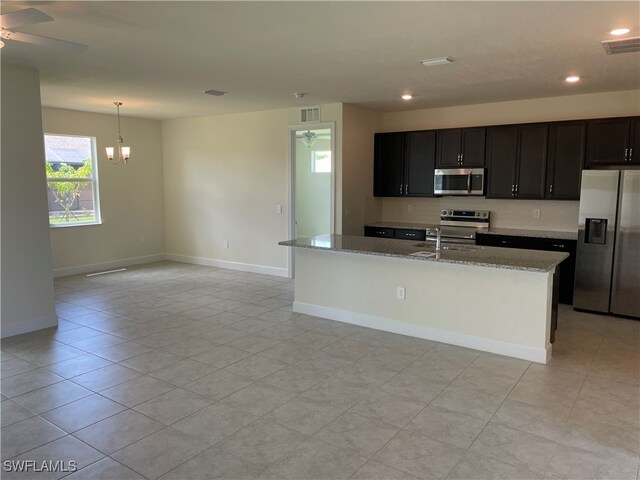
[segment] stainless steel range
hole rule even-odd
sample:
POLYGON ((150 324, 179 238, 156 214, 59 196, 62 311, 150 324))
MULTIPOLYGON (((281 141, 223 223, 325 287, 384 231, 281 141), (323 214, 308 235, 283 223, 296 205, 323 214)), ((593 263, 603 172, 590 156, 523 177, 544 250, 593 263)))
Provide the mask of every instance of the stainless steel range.
MULTIPOLYGON (((440 218, 440 227, 442 241, 448 243, 454 243, 475 244, 476 234, 478 230, 488 229, 490 221, 490 211, 461 210, 442 210, 440 218)), ((427 240, 435 241, 437 237, 436 227, 431 227, 426 229, 426 236, 427 240)))

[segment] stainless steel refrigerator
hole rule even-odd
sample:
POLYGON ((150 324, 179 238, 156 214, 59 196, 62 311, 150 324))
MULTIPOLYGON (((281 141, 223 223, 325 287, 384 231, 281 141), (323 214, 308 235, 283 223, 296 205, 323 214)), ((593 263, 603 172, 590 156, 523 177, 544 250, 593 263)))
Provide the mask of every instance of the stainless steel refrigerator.
POLYGON ((574 308, 640 318, 640 170, 587 170, 582 173, 574 297, 574 308))

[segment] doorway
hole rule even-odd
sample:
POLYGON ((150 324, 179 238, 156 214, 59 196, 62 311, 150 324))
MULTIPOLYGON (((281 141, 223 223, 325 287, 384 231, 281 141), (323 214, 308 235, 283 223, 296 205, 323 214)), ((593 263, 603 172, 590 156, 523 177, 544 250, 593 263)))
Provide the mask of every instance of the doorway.
MULTIPOLYGON (((335 132, 334 122, 329 123, 315 123, 311 125, 295 125, 289 127, 290 153, 289 157, 290 175, 290 221, 289 238, 296 238, 330 234, 334 233, 335 177, 335 132)), ((290 249, 289 262, 289 277, 294 278, 295 249, 290 249)))

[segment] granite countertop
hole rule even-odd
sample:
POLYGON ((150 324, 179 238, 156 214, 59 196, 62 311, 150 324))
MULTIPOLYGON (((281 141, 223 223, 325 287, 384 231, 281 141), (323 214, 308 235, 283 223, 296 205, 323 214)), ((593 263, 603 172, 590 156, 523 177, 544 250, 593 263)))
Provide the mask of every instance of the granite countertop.
MULTIPOLYGON (((495 228, 491 227, 488 229, 477 229, 477 232, 481 234, 504 235, 552 239, 565 240, 577 240, 577 232, 555 231, 530 229, 495 228)), ((375 222, 368 223, 364 226, 388 228, 402 228, 424 230, 428 228, 438 226, 439 224, 391 222, 375 222)))
POLYGON ((279 245, 300 248, 317 249, 331 251, 402 258, 421 261, 458 264, 536 272, 550 272, 569 255, 565 253, 492 247, 443 243, 443 248, 439 254, 432 256, 421 256, 411 255, 417 252, 424 252, 435 253, 435 242, 416 242, 385 238, 344 235, 322 235, 314 237, 304 237, 293 240, 279 242, 279 245))
POLYGON ((520 236, 564 240, 577 240, 577 232, 550 231, 546 230, 523 229, 497 228, 491 227, 487 230, 479 230, 478 232, 482 234, 520 236))

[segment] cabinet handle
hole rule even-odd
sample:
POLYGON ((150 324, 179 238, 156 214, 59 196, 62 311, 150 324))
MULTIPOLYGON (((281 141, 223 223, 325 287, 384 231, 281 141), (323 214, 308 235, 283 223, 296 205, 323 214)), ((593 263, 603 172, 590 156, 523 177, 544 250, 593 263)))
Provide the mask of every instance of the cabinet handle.
POLYGON ((552 244, 553 247, 558 248, 565 248, 565 245, 561 244, 552 244))
POLYGON ((552 183, 549 187, 549 194, 552 194, 553 192, 553 185, 552 183))
POLYGON ((632 156, 633 148, 629 148, 629 150, 628 161, 631 162, 632 160, 632 156))
POLYGON ((415 237, 415 234, 413 233, 406 233, 406 236, 413 237, 415 237))
POLYGON ((460 163, 463 164, 464 162, 464 153, 461 153, 460 156, 460 163))
POLYGON ((625 148, 624 160, 625 162, 628 161, 629 155, 629 149, 627 148, 625 148))
POLYGON ((515 196, 515 184, 512 184, 511 192, 513 196, 514 194, 515 196))
POLYGON ((401 196, 403 193, 403 186, 401 183, 400 188, 400 192, 399 192, 401 196))
POLYGON ((515 192, 516 196, 519 194, 518 189, 518 184, 516 184, 515 187, 515 192))

